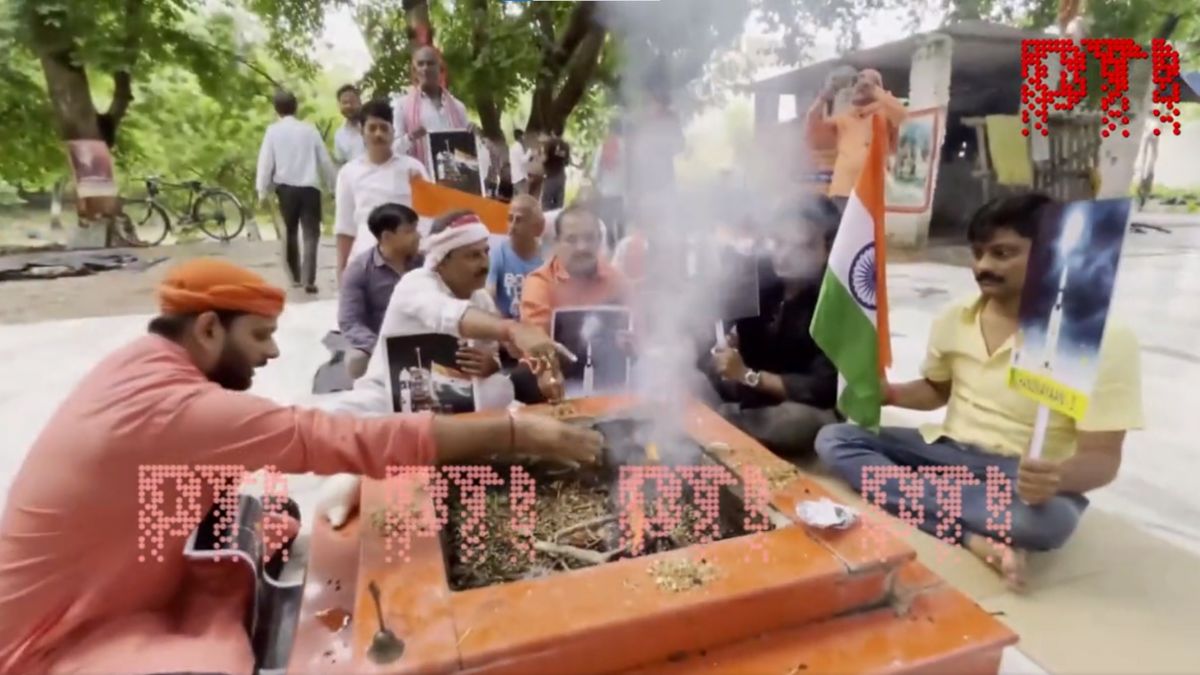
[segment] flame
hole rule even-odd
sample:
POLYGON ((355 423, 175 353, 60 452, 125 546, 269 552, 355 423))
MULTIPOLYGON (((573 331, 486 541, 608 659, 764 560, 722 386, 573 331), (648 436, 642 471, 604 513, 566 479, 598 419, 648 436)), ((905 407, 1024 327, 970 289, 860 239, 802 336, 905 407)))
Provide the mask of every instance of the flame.
POLYGON ((644 545, 645 516, 640 504, 630 507, 629 520, 632 536, 631 551, 636 553, 641 551, 644 545))
POLYGON ((645 450, 647 460, 651 463, 657 464, 660 460, 660 458, 656 444, 652 442, 646 445, 645 450))

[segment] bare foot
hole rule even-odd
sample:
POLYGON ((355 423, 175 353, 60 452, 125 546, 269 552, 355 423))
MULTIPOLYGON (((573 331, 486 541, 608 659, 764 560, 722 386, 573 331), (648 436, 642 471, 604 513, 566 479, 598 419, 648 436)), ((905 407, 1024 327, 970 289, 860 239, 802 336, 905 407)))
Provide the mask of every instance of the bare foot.
POLYGON ((1003 576, 1009 589, 1015 592, 1022 592, 1026 590, 1026 565, 1027 553, 1023 550, 1014 548, 980 535, 970 534, 964 540, 964 545, 968 550, 1003 576))

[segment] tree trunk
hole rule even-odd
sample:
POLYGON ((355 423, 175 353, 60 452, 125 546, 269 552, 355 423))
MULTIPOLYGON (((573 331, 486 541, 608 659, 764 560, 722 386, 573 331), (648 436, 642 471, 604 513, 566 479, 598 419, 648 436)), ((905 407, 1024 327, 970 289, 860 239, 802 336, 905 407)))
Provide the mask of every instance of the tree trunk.
MULTIPOLYGON (((92 102, 88 79, 85 71, 71 63, 69 55, 58 53, 44 53, 39 55, 46 81, 48 91, 61 139, 66 142, 81 140, 107 140, 102 133, 101 121, 92 102)), ((77 196, 76 205, 80 228, 88 228, 92 222, 103 221, 112 225, 121 212, 120 199, 109 197, 84 198, 77 196)), ((110 131, 115 134, 115 124, 110 131)))
POLYGON ((61 137, 63 141, 102 139, 97 112, 92 100, 89 82, 85 71, 71 63, 71 56, 67 53, 39 54, 49 96, 61 137))
POLYGON ((562 134, 571 113, 582 99, 598 68, 606 37, 606 32, 602 27, 596 26, 585 36, 567 67, 565 82, 554 100, 549 119, 549 130, 558 135, 562 134))
MULTIPOLYGON (((25 17, 28 38, 42 68, 52 109, 61 140, 67 143, 73 141, 102 140, 109 149, 115 144, 117 130, 133 99, 132 76, 129 68, 114 72, 114 97, 109 109, 102 115, 98 113, 92 98, 87 72, 80 64, 73 39, 62 27, 68 24, 65 8, 58 9, 31 11, 25 17)), ((127 228, 129 224, 124 218, 120 198, 111 196, 84 198, 79 196, 77 191, 76 206, 80 228, 87 228, 94 222, 105 228, 103 246, 114 241, 117 227, 127 228)), ((130 65, 136 57, 139 41, 134 33, 128 31, 123 47, 130 52, 130 65)), ((126 14, 131 20, 142 11, 144 6, 141 0, 128 0, 126 14)), ((92 240, 93 244, 101 244, 100 240, 92 240)))
POLYGON ((608 31, 596 20, 596 6, 593 1, 576 4, 560 37, 555 39, 552 15, 535 5, 535 18, 543 34, 545 46, 542 51, 542 65, 535 86, 527 129, 561 135, 571 113, 582 99, 597 69, 608 31))
POLYGON ((414 51, 417 46, 433 45, 434 31, 430 21, 428 0, 403 0, 402 5, 405 14, 407 26, 407 34, 414 51))
POLYGON ((50 212, 51 220, 50 225, 52 230, 62 230, 63 228, 61 215, 62 211, 63 194, 66 187, 66 178, 59 178, 54 184, 51 194, 50 212))
MULTIPOLYGON (((477 111, 479 114, 484 137, 490 140, 504 141, 503 132, 501 126, 501 112, 490 87, 484 84, 472 92, 477 111)), ((488 6, 493 0, 474 0, 473 9, 476 15, 476 19, 472 33, 472 55, 473 59, 479 59, 488 42, 488 36, 486 25, 488 6)))

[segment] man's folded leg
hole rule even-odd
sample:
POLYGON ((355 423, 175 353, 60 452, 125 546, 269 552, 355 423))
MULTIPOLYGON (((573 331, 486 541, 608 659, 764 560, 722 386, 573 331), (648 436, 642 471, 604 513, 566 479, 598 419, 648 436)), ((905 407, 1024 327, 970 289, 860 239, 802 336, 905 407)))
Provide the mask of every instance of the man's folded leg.
POLYGON ((357 379, 365 374, 370 358, 370 353, 362 350, 352 348, 347 350, 345 354, 345 361, 347 373, 351 379, 357 379))
MULTIPOLYGON (((821 460, 866 500, 903 519, 911 525, 948 542, 958 543, 958 514, 947 515, 939 501, 946 499, 937 491, 935 473, 921 474, 922 467, 962 467, 971 475, 978 469, 957 443, 943 438, 932 444, 926 442, 917 429, 898 427, 883 427, 877 434, 853 424, 834 424, 822 428, 815 441, 816 451, 821 460)), ((976 495, 964 486, 962 497, 964 512, 971 510, 976 495)))
POLYGON ((1000 469, 1009 481, 1005 486, 988 485, 982 471, 978 476, 980 481, 978 485, 964 486, 962 494, 962 524, 966 531, 985 536, 995 541, 1021 550, 1048 551, 1062 547, 1075 530, 1089 502, 1086 497, 1076 494, 1061 494, 1040 505, 1032 506, 1022 501, 1016 493, 1018 458, 997 457, 993 465, 1000 469))

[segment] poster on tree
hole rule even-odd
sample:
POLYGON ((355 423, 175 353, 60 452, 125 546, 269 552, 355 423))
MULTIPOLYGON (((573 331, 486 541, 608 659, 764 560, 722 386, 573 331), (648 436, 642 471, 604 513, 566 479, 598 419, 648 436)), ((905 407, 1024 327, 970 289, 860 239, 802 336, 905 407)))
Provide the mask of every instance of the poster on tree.
POLYGON ((101 197, 115 197, 119 194, 116 182, 112 155, 107 145, 102 140, 77 140, 67 142, 69 158, 76 185, 76 192, 79 198, 86 199, 101 197))

